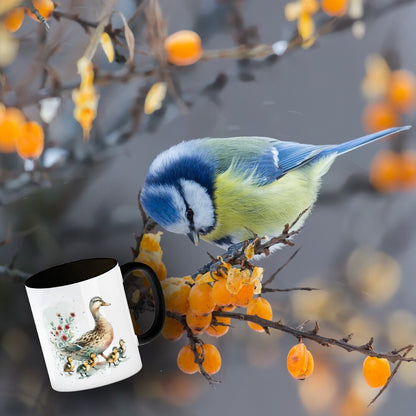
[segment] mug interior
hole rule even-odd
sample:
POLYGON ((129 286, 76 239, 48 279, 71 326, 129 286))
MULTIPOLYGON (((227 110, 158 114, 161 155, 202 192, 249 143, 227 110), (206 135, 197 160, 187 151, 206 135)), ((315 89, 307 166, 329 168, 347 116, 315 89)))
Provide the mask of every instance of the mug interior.
POLYGON ((30 288, 39 289, 44 289, 63 286, 78 283, 103 274, 114 268, 117 264, 116 260, 109 258, 94 258, 75 261, 56 266, 50 268, 35 274, 25 281, 25 285, 30 288))

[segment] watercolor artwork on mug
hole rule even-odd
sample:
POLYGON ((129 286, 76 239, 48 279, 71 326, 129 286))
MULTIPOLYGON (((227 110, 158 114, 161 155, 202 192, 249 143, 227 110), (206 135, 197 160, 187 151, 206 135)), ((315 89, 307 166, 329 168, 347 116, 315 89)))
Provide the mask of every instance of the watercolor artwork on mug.
POLYGON ((63 311, 56 313, 55 321, 50 319, 50 340, 54 347, 57 359, 57 364, 62 375, 70 375, 75 374, 80 378, 90 377, 91 375, 109 371, 111 367, 116 367, 127 358, 125 340, 119 339, 117 345, 114 345, 114 333, 113 328, 109 321, 101 314, 100 308, 104 306, 111 306, 111 304, 106 302, 99 296, 94 296, 89 303, 89 310, 94 320, 95 326, 91 329, 83 333, 78 330, 77 321, 77 315, 74 311, 63 313, 63 311))

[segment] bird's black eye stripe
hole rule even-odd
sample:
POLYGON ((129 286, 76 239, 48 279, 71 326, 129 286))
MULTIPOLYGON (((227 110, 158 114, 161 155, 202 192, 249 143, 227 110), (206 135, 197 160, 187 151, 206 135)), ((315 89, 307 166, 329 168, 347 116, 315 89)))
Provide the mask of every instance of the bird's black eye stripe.
POLYGON ((192 209, 191 208, 187 208, 186 211, 186 216, 189 222, 192 223, 193 221, 194 213, 192 209))

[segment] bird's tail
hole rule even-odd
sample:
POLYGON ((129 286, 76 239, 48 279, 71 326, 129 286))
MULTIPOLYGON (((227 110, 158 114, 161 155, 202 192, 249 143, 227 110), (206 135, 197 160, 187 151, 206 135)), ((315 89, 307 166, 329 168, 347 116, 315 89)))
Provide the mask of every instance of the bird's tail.
POLYGON ((397 127, 391 128, 357 138, 341 144, 331 146, 321 152, 320 152, 319 156, 324 156, 336 153, 338 155, 346 153, 354 149, 362 146, 373 141, 378 140, 385 137, 411 128, 408 124, 407 126, 397 127))

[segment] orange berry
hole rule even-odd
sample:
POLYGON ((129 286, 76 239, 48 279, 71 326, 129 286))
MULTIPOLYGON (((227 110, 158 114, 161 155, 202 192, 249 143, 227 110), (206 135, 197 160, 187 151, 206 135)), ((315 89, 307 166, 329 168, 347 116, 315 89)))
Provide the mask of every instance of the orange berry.
POLYGON ((195 361, 195 357, 194 353, 189 345, 184 345, 186 346, 182 347, 178 354, 177 360, 177 364, 180 370, 185 373, 187 374, 191 374, 195 373, 199 370, 199 366, 198 365, 195 361))
POLYGON ((16 140, 20 138, 23 134, 24 130, 23 125, 24 127, 25 119, 23 113, 19 109, 15 108, 7 108, 3 113, 0 122, 0 152, 7 153, 11 153, 15 151, 16 145, 16 140))
POLYGON ((16 139, 16 150, 19 155, 20 156, 25 159, 34 159, 38 158, 41 154, 43 150, 44 146, 44 133, 42 128, 40 124, 34 121, 30 121, 25 123, 23 127, 23 134, 16 139))
POLYGON ((220 337, 224 335, 229 331, 231 319, 227 317, 216 317, 216 323, 212 322, 211 321, 211 325, 204 331, 208 334, 215 337, 220 337))
POLYGON ((189 294, 189 306, 192 311, 196 314, 203 315, 208 314, 214 310, 215 305, 212 294, 212 287, 207 283, 196 283, 192 288, 189 294))
MULTIPOLYGON (((53 11, 54 9, 54 4, 52 0, 32 0, 33 4, 34 7, 39 11, 40 15, 46 19, 48 19, 53 11)), ((27 12, 30 17, 37 21, 38 21, 37 17, 28 9, 26 9, 27 12)))
POLYGON ((389 363, 386 358, 382 358, 372 357, 368 356, 364 361, 363 366, 363 374, 366 381, 369 386, 373 388, 376 388, 384 386, 391 373, 389 363))
POLYGON ((382 151, 375 156, 370 167, 369 179, 372 186, 377 190, 381 192, 389 192, 397 190, 400 185, 400 173, 402 168, 401 165, 402 163, 400 155, 392 151, 382 151))
POLYGON ((321 7, 323 11, 327 14, 331 16, 335 16, 344 14, 346 11, 348 6, 349 0, 321 0, 321 7))
POLYGON ((166 316, 164 326, 161 332, 162 336, 166 339, 170 341, 175 341, 181 338, 182 335, 184 331, 183 325, 176 319, 166 316))
POLYGON ((165 49, 167 53, 167 60, 175 65, 182 66, 190 65, 196 62, 201 58, 202 54, 201 38, 197 33, 189 30, 183 30, 170 35, 165 41, 165 49))
POLYGON ((215 282, 212 288, 212 293, 213 299, 216 305, 223 307, 223 306, 227 306, 231 304, 231 295, 227 288, 227 280, 222 278, 215 282))
MULTIPOLYGON (((188 299, 191 288, 188 284, 183 283, 176 285, 172 284, 165 287, 163 291, 164 293, 166 309, 172 312, 180 314, 185 315, 189 307, 189 303, 188 299)), ((164 283, 166 280, 170 280, 165 278, 164 283)))
MULTIPOLYGON (((250 301, 247 308, 247 315, 256 315, 261 318, 271 320, 273 315, 272 309, 270 304, 267 300, 262 297, 258 297, 250 301)), ((247 322, 250 328, 257 332, 264 332, 264 328, 257 324, 251 322, 247 322)))
POLYGON ((401 173, 400 177, 401 187, 406 190, 416 189, 416 152, 412 151, 405 151, 401 156, 401 173))
POLYGON ((296 379, 304 379, 312 374, 314 367, 314 362, 312 354, 307 349, 305 345, 301 342, 291 348, 288 354, 287 359, 287 368, 292 377, 296 379))
POLYGON ((21 7, 12 10, 7 14, 4 20, 4 24, 6 28, 9 32, 14 32, 18 30, 21 26, 23 22, 24 18, 24 9, 21 7))
POLYGON ((194 313, 190 310, 188 310, 186 316, 186 320, 187 324, 191 329, 194 334, 200 334, 207 328, 208 328, 211 322, 212 318, 212 314, 210 313, 206 315, 198 315, 194 313))
POLYGON ((404 70, 397 70, 391 73, 390 83, 387 94, 390 101, 398 110, 405 113, 408 112, 414 108, 416 103, 416 78, 414 74, 408 71, 404 70))
MULTIPOLYGON (((204 354, 202 366, 205 371, 210 375, 217 373, 221 367, 221 356, 218 350, 214 345, 210 344, 203 344, 203 350, 204 354)), ((197 350, 201 356, 202 356, 200 347, 198 345, 197 350)))
POLYGON ((401 124, 401 120, 399 115, 393 105, 386 101, 381 102, 377 102, 369 103, 364 110, 362 118, 362 123, 364 128, 368 133, 372 133, 381 130, 389 128, 394 127, 401 124))
POLYGON ((254 291, 254 285, 252 284, 244 284, 237 294, 233 294, 232 297, 232 303, 238 306, 243 307, 247 307, 252 299, 253 299, 254 291))

